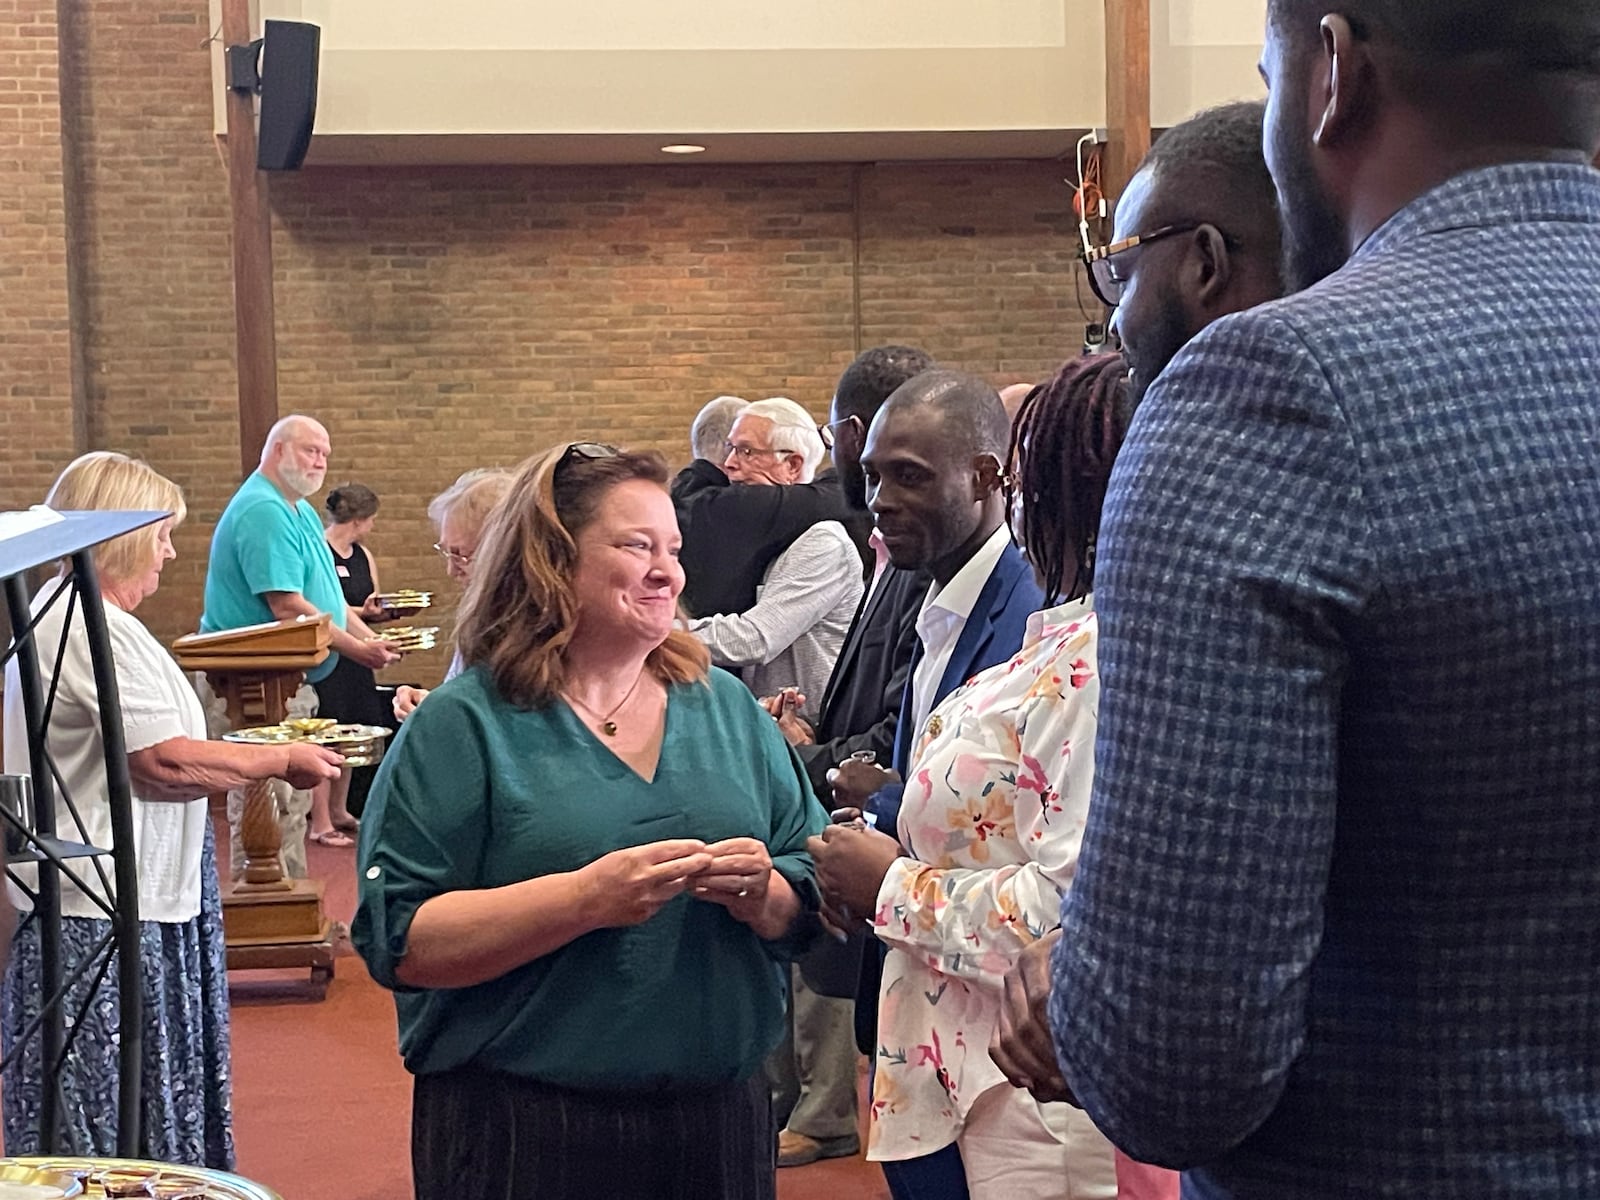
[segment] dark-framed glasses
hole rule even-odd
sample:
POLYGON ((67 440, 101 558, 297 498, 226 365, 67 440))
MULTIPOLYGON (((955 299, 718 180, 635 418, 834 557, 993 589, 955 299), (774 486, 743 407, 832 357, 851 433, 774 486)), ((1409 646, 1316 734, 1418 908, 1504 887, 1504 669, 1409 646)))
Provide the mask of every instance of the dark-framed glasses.
POLYGON ((1120 303, 1128 281, 1127 274, 1119 274, 1113 259, 1139 247, 1159 240, 1192 232, 1202 227, 1204 221, 1165 226, 1147 234, 1132 236, 1106 245, 1085 250, 1083 256, 1088 269, 1090 286, 1097 298, 1109 308, 1114 308, 1120 303))

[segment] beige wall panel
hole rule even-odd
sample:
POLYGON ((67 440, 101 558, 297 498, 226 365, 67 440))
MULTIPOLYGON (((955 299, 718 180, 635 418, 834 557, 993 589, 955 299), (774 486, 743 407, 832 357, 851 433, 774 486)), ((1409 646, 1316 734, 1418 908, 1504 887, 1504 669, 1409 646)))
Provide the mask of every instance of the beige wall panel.
POLYGON ((1257 69, 1265 20, 1266 0, 1152 0, 1152 124, 1158 128, 1170 127, 1202 109, 1231 100, 1256 98, 1265 94, 1257 69))

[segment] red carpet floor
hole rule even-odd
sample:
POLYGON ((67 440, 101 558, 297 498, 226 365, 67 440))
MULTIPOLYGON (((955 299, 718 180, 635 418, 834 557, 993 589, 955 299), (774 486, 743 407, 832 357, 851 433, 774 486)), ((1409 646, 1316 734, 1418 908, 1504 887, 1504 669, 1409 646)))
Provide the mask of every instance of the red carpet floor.
MULTIPOLYGON (((411 1196, 408 1151, 411 1082, 398 1057, 393 1006, 389 994, 372 982, 359 959, 348 953, 337 960, 335 979, 322 1003, 310 1002, 304 975, 291 972, 245 972, 232 975, 235 1124, 240 1173, 276 1189, 287 1200, 404 1200, 411 1196)), ((888 1200, 880 1169, 858 1157, 779 1171, 779 1200, 888 1200)), ((347 923, 354 909, 354 851, 311 846, 311 872, 326 882, 328 914, 347 923)))

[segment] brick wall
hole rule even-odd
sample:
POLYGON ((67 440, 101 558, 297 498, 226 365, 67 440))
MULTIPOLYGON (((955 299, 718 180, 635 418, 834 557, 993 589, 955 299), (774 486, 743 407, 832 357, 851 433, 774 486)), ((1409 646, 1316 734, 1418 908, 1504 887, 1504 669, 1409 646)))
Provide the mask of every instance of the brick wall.
POLYGON ((61 465, 71 457, 74 447, 71 321, 67 271, 60 100, 55 0, 8 0, 0 5, 0 447, 0 509, 38 502, 61 465))
POLYGON ((1053 164, 1012 163, 845 167, 310 171, 275 184, 281 407, 321 415, 335 442, 331 479, 358 478, 385 499, 374 542, 384 582, 450 590, 429 551, 426 500, 467 467, 515 460, 560 439, 593 436, 660 448, 681 462, 691 415, 712 394, 790 395, 821 416, 840 370, 861 346, 897 340, 924 345, 945 361, 1006 380, 1040 376, 1082 342, 1068 197, 1053 164))
POLYGON ((83 67, 65 103, 77 112, 74 144, 81 182, 79 237, 83 254, 81 320, 89 443, 142 457, 183 486, 191 516, 175 538, 179 556, 165 571, 162 589, 140 612, 165 641, 196 627, 210 527, 238 480, 229 215, 225 172, 213 135, 206 5, 188 0, 92 0, 65 35, 66 52, 83 67))
MULTIPOLYGON (((659 447, 681 462, 691 415, 712 394, 790 395, 821 416, 838 373, 860 347, 897 339, 923 345, 943 360, 1005 380, 1040 376, 1080 344, 1083 321, 1073 264, 1070 198, 1055 163, 730 167, 677 163, 646 168, 322 169, 273 179, 281 411, 309 411, 329 425, 335 449, 330 481, 355 478, 374 486, 385 502, 373 543, 385 585, 427 587, 452 596, 423 513, 428 499, 468 466, 512 462, 554 441, 580 435, 659 447)), ((140 612, 163 639, 195 627, 209 531, 237 477, 225 175, 212 142, 203 3, 192 0, 95 0, 73 45, 88 65, 81 103, 83 331, 90 441, 142 455, 186 487, 191 513, 160 591, 140 612)), ((34 458, 36 490, 71 450, 37 430, 4 451, 6 461, 34 458)), ((444 667, 442 653, 419 657, 398 675, 430 680, 444 667)))

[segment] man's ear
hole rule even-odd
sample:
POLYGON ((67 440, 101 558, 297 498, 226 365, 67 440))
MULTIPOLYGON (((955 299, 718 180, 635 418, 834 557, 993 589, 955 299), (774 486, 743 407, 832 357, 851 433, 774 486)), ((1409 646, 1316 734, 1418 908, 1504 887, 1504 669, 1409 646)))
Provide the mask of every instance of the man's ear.
POLYGON ((1323 17, 1320 28, 1322 52, 1314 85, 1321 89, 1322 110, 1313 135, 1314 144, 1325 149, 1337 146, 1349 140, 1362 129, 1370 117, 1375 100, 1377 75, 1370 42, 1357 36, 1347 16, 1335 13, 1323 17))
POLYGON ((998 458, 991 453, 984 453, 973 458, 974 486, 976 496, 981 500, 1001 490, 1002 469, 998 458))
POLYGON ((1204 224, 1193 233, 1191 250, 1193 254, 1191 270, 1194 274, 1194 297, 1205 311, 1214 312, 1218 310, 1233 281, 1235 269, 1224 235, 1214 225, 1204 224))

